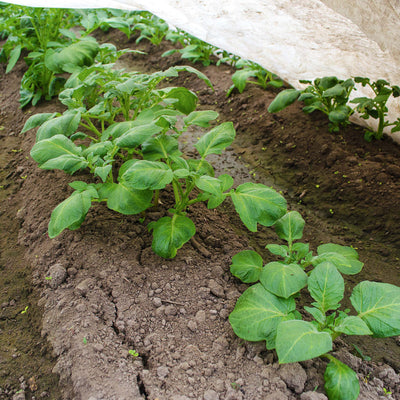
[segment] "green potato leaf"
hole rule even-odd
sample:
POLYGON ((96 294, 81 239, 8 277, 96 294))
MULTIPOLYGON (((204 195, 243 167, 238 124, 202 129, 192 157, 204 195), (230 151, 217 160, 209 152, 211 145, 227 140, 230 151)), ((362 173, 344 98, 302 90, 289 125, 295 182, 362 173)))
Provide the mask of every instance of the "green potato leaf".
POLYGON ((51 71, 58 73, 68 72, 72 73, 84 66, 88 66, 92 65, 99 50, 99 46, 97 42, 93 40, 82 40, 72 44, 64 48, 59 52, 48 52, 45 58, 45 66, 51 71))
POLYGON ((364 281, 357 285, 354 289, 350 299, 353 306, 358 313, 358 317, 362 319, 373 333, 375 337, 387 337, 400 335, 400 288, 392 284, 364 281))
POLYGON ((10 52, 8 64, 6 69, 6 73, 9 73, 14 67, 19 59, 21 53, 22 47, 21 45, 18 45, 14 47, 10 52))
POLYGON ((308 281, 308 289, 312 297, 316 300, 317 304, 316 306, 325 314, 329 310, 334 310, 338 308, 340 304, 339 303, 342 299, 344 295, 344 280, 342 276, 334 265, 328 262, 323 262, 315 267, 310 274, 308 281))
POLYGON ((244 250, 235 255, 232 259, 232 263, 230 267, 231 273, 238 278, 243 282, 248 283, 253 283, 258 281, 260 277, 261 272, 263 268, 263 261, 261 256, 257 252, 250 250, 244 250))
POLYGON ((277 255, 283 258, 287 257, 288 255, 288 246, 273 244, 268 244, 266 247, 267 251, 268 249, 272 254, 277 255))
POLYGON ((147 190, 145 189, 154 190, 165 188, 167 184, 171 183, 174 177, 173 172, 166 164, 157 161, 137 160, 127 169, 121 177, 121 181, 129 188, 139 190, 147 190))
POLYGON ((177 87, 168 90, 166 96, 167 99, 174 99, 173 106, 175 108, 186 115, 189 114, 195 110, 197 104, 198 98, 193 92, 183 87, 177 87))
MULTIPOLYGON (((118 137, 115 141, 116 145, 122 148, 135 148, 145 142, 153 136, 157 134, 162 131, 161 127, 153 123, 150 124, 137 126, 136 126, 126 131, 118 137)), ((113 133, 115 134, 115 130, 113 133)))
POLYGON ((172 218, 167 216, 162 218, 155 222, 151 222, 148 226, 149 230, 153 230, 153 238, 152 247, 155 253, 164 258, 174 258, 178 250, 193 237, 196 232, 195 226, 191 219, 185 216, 175 214, 172 218))
POLYGON ((303 235, 303 231, 305 222, 301 215, 296 211, 289 211, 275 223, 275 230, 279 237, 285 240, 291 244, 294 240, 301 239, 303 235))
POLYGON ((238 89, 239 93, 241 93, 244 91, 248 78, 249 78, 256 75, 255 71, 247 68, 239 70, 237 70, 232 76, 232 80, 236 88, 238 89))
POLYGON ((75 110, 71 112, 67 112, 63 115, 59 117, 50 119, 44 122, 40 127, 37 132, 36 138, 36 142, 46 139, 56 135, 62 135, 68 137, 75 133, 79 126, 81 118, 81 113, 75 110))
POLYGON ((340 272, 344 274, 353 275, 359 273, 363 267, 363 263, 358 260, 358 254, 356 250, 350 247, 333 244, 323 244, 317 248, 318 256, 313 259, 312 264, 316 265, 322 262, 328 261, 335 265, 335 266, 340 272))
POLYGON ((349 367, 332 356, 329 356, 330 361, 324 374, 325 384, 324 386, 327 394, 330 400, 355 400, 359 397, 360 388, 358 378, 355 372, 349 367))
POLYGON ((271 113, 275 113, 280 111, 287 107, 293 103, 297 100, 301 93, 301 91, 300 90, 292 89, 286 89, 278 94, 268 107, 268 111, 271 113))
POLYGON ((162 159, 166 159, 171 157, 178 157, 182 154, 179 150, 179 145, 178 141, 174 137, 162 134, 162 135, 151 138, 142 144, 142 151, 144 159, 151 161, 156 161, 162 159))
POLYGON ((277 262, 271 262, 264 267, 259 278, 262 285, 269 291, 279 297, 282 297, 286 299, 298 292, 307 285, 307 275, 301 267, 296 264, 291 264, 287 265, 277 262))
POLYGON ((206 128, 210 126, 210 121, 214 120, 219 116, 218 112, 211 110, 207 110, 203 111, 194 111, 190 113, 190 114, 183 118, 184 123, 188 126, 191 125, 195 125, 206 128))
POLYGON ((225 122, 212 129, 212 130, 202 136, 196 144, 194 145, 202 157, 204 158, 211 154, 221 154, 224 149, 232 143, 235 137, 235 130, 232 122, 225 122))
POLYGON ((26 121, 26 122, 21 132, 21 134, 26 132, 32 129, 42 125, 45 122, 54 118, 57 114, 58 113, 41 113, 33 115, 26 121))
POLYGON ((287 321, 281 322, 277 328, 276 345, 276 349, 280 363, 288 363, 308 360, 326 353, 332 350, 332 339, 329 333, 325 332, 319 332, 315 326, 310 322, 299 320, 291 320, 287 321))
POLYGON ((344 318, 338 326, 334 327, 334 330, 337 332, 343 333, 347 335, 371 335, 373 334, 366 324, 360 317, 356 316, 348 316, 344 318))
POLYGON ((92 190, 86 190, 84 191, 76 191, 69 197, 57 206, 52 213, 48 228, 48 234, 51 239, 57 236, 65 229, 77 229, 82 224, 91 205, 92 197, 92 190))
POLYGON ((36 143, 33 147, 30 153, 32 158, 37 162, 42 169, 60 169, 72 174, 79 169, 85 168, 89 163, 81 156, 81 149, 74 144, 70 139, 63 135, 56 135, 54 136, 36 143))
POLYGON ((249 230, 253 232, 257 232, 257 223, 266 226, 271 226, 286 213, 287 204, 285 199, 278 193, 274 190, 261 184, 257 184, 250 182, 238 186, 236 190, 232 192, 231 196, 236 210, 238 213, 242 221, 249 230))
POLYGON ((241 295, 236 304, 234 309, 230 315, 229 320, 236 335, 245 340, 252 341, 257 341, 266 340, 269 336, 275 337, 277 327, 283 321, 293 317, 289 314, 294 311, 296 306, 293 298, 286 299, 280 298, 269 292, 259 282, 249 288, 241 295))
POLYGON ((124 215, 132 215, 137 214, 149 208, 152 204, 151 202, 153 195, 152 191, 148 190, 134 190, 127 187, 122 183, 118 184, 114 183, 103 184, 99 191, 100 198, 107 201, 107 207, 124 215))

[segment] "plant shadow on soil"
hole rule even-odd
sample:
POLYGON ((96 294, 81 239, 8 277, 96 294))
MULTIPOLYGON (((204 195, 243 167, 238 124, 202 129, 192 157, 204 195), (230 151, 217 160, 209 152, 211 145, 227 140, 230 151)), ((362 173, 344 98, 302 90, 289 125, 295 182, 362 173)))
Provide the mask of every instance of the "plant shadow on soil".
MULTIPOLYGON (((161 209, 147 213, 144 223, 136 216, 121 216, 100 205, 93 208, 79 231, 64 233, 52 241, 45 234, 51 210, 70 193, 66 184, 73 179, 60 172, 41 171, 28 156, 35 138, 32 132, 17 136, 27 118, 34 113, 62 110, 55 100, 23 111, 18 109, 18 87, 24 68, 22 63, 9 75, 1 74, 1 181, 1 307, 0 398, 10 398, 21 387, 27 399, 43 394, 43 398, 85 399, 93 396, 106 399, 189 399, 193 398, 248 399, 296 399, 315 388, 323 394, 323 361, 314 360, 292 366, 278 366, 276 357, 261 344, 245 343, 234 335, 227 319, 239 295, 246 287, 231 276, 229 269, 231 257, 239 251, 251 247, 263 253, 265 263, 269 257, 263 249, 266 243, 278 241, 272 229, 262 228, 255 234, 248 233, 228 203, 219 211, 210 211, 200 204, 190 211, 197 228, 195 239, 183 247, 174 260, 163 260, 151 251, 151 237, 146 228, 148 222, 166 214, 169 198, 164 194, 161 209), (128 353, 129 348, 138 351, 140 357, 133 359, 128 353), (60 377, 61 395, 55 375, 50 372, 52 367, 60 377), (46 282, 49 273, 59 278, 46 282)), ((287 198, 290 208, 298 210, 306 221, 305 239, 314 250, 321 243, 331 242, 356 247, 365 266, 361 274, 347 278, 349 289, 362 280, 374 280, 400 285, 400 214, 396 207, 399 203, 400 148, 387 138, 380 142, 366 143, 361 128, 352 124, 338 134, 329 133, 327 120, 320 114, 304 115, 298 103, 278 114, 270 115, 266 109, 276 94, 250 84, 242 94, 235 92, 227 100, 226 91, 231 85, 232 68, 226 66, 196 66, 205 73, 214 85, 214 92, 191 74, 183 74, 168 83, 188 87, 198 95, 200 108, 220 111, 220 121, 233 121, 238 136, 227 157, 215 158, 218 173, 227 172, 236 178, 236 184, 249 180, 275 186, 287 198)), ((360 374, 363 399, 378 399, 384 387, 393 391, 392 398, 400 398, 398 377, 390 367, 399 372, 400 348, 397 340, 348 337, 338 341, 334 350, 360 374), (353 344, 376 363, 363 362, 349 352, 355 354, 353 344)), ((156 48, 144 41, 138 46, 118 31, 99 33, 99 40, 113 42, 120 48, 130 47, 144 50, 148 55, 126 55, 121 62, 125 67, 146 72, 186 63, 176 55, 162 59, 161 54, 172 46, 167 42, 156 48)), ((88 180, 88 175, 80 174, 74 179, 88 180)))

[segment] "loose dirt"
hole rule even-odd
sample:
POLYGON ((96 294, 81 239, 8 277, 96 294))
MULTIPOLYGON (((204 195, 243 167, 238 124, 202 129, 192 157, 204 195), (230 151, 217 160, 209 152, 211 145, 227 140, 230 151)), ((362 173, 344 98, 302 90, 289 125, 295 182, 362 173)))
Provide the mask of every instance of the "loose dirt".
MULTIPOLYGON (((52 209, 69 195, 68 181, 77 180, 59 171, 42 171, 28 156, 34 141, 34 132, 18 136, 27 118, 34 113, 63 110, 56 100, 20 111, 18 107, 18 92, 24 66, 21 62, 13 72, 5 76, 3 65, 0 80, 1 171, 0 176, 1 247, 0 318, 1 339, 0 362, 0 398, 26 399, 41 398, 60 399, 239 400, 243 399, 282 400, 291 399, 312 400, 325 399, 323 384, 324 361, 318 359, 289 365, 278 365, 275 353, 266 351, 264 343, 247 343, 233 335, 228 319, 238 297, 247 288, 228 272, 232 256, 241 250, 253 247, 269 257, 263 250, 268 241, 277 241, 274 232, 266 227, 252 235, 246 231, 229 203, 217 212, 199 204, 189 211, 198 228, 194 240, 185 245, 174 260, 165 260, 152 253, 148 223, 168 213, 170 198, 166 192, 161 199, 162 207, 147 213, 144 222, 137 216, 125 216, 112 212, 102 205, 93 207, 80 230, 65 232, 51 241, 45 233, 52 209), (138 358, 129 354, 129 350, 138 351, 138 358)), ((266 111, 276 92, 249 85, 241 95, 235 91, 226 99, 233 71, 229 66, 207 66, 195 65, 213 81, 214 91, 188 73, 170 83, 186 86, 198 94, 201 108, 220 111, 220 121, 233 121, 237 132, 236 142, 228 151, 229 157, 216 158, 218 173, 229 172, 239 183, 250 180, 272 185, 283 193, 293 209, 300 211, 306 220, 305 238, 314 250, 322 241, 355 246, 365 266, 362 273, 347 280, 349 289, 365 279, 400 284, 400 221, 399 204, 400 148, 387 138, 380 142, 365 143, 361 128, 352 125, 337 134, 329 133, 326 118, 319 114, 305 115, 298 103, 273 116, 266 111)), ((398 338, 384 339, 346 337, 335 342, 334 354, 357 371, 361 384, 361 399, 400 398, 400 350, 398 338), (372 357, 372 361, 364 361, 359 355, 372 357)), ((115 42, 120 48, 131 47, 147 51, 147 56, 128 55, 121 61, 126 68, 148 71, 186 63, 177 56, 160 58, 170 46, 167 42, 156 48, 142 41, 138 47, 118 32, 111 31, 109 35, 98 34, 100 39, 115 42)), ((91 179, 84 173, 79 173, 78 180, 91 179)))

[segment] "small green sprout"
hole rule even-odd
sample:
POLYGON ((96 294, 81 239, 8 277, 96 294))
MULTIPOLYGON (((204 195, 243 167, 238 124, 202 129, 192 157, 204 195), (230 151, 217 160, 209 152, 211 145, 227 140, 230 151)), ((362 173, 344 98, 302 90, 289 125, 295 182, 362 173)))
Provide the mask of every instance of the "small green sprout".
POLYGON ((29 307, 30 306, 26 306, 24 310, 21 311, 21 314, 23 314, 27 313, 27 311, 29 307))
POLYGON ((391 395, 393 393, 385 388, 383 388, 384 395, 387 396, 391 395))
POLYGON ((51 276, 47 276, 46 275, 45 280, 49 280, 48 281, 52 280, 52 277, 51 276))
POLYGON ((83 344, 85 344, 86 346, 87 342, 87 338, 85 337, 83 337, 83 344))
POLYGON ((134 358, 135 358, 139 356, 139 354, 136 350, 132 349, 131 349, 127 352, 134 358))

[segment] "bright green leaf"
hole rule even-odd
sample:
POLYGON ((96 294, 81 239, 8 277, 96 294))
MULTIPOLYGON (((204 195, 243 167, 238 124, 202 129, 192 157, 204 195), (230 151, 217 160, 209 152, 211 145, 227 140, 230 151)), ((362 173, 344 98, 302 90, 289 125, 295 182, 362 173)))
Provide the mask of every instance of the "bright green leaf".
POLYGON ((60 52, 49 52, 45 59, 45 64, 48 69, 56 73, 71 72, 69 73, 75 72, 76 69, 93 64, 95 58, 99 50, 99 46, 97 42, 93 40, 82 40, 63 48, 60 52))
POLYGON ((299 96, 300 96, 301 92, 301 91, 294 89, 286 89, 278 94, 268 107, 268 111, 271 113, 275 113, 280 111, 287 107, 296 101, 299 96))
POLYGON ((168 90, 166 97, 168 99, 175 99, 173 105, 176 109, 185 114, 189 114, 195 110, 197 104, 198 98, 194 93, 187 89, 183 87, 176 87, 168 90))
POLYGON ((32 129, 42 125, 45 122, 49 120, 54 118, 57 114, 58 113, 38 113, 40 114, 35 114, 30 117, 26 122, 21 132, 21 134, 32 129))
POLYGON ((161 127, 153 123, 152 124, 144 125, 133 127, 127 131, 117 138, 115 142, 117 146, 124 148, 135 148, 143 143, 149 139, 154 135, 162 131, 161 127))
POLYGON ((179 150, 179 145, 178 141, 174 137, 166 135, 161 135, 156 137, 148 139, 142 146, 142 150, 144 159, 151 161, 156 161, 160 159, 166 159, 172 156, 178 157, 182 154, 179 150))
POLYGON ((114 183, 110 184, 104 184, 99 192, 101 199, 107 200, 107 205, 110 209, 126 215, 130 215, 137 214, 149 208, 152 204, 151 202, 153 195, 152 191, 146 190, 134 190, 127 187, 121 183, 117 184, 114 183))

